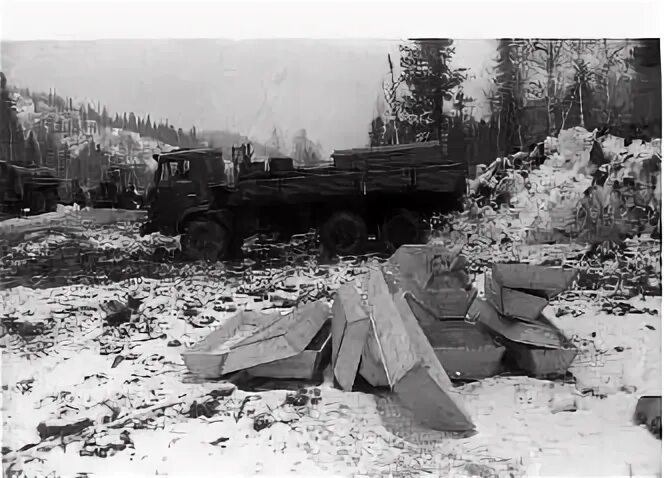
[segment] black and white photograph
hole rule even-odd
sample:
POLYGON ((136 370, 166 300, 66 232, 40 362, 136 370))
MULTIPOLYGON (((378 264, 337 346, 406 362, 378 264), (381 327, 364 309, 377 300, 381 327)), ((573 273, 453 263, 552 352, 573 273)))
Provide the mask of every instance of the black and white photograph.
POLYGON ((286 476, 363 478, 458 477, 662 477, 662 341, 661 174, 662 130, 661 9, 655 2, 200 2, 37 2, 12 0, 0 6, 0 315, 2 447, 3 476, 11 478, 212 477, 286 476))

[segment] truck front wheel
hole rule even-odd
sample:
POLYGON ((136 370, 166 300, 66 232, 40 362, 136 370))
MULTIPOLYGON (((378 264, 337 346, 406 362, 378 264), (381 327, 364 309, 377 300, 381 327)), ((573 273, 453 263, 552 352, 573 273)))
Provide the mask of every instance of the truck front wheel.
POLYGON ((359 215, 349 212, 336 212, 329 217, 320 229, 320 239, 326 251, 329 255, 355 255, 365 252, 366 245, 368 234, 366 225, 364 221, 359 215))
POLYGON ((385 222, 382 229, 383 237, 388 246, 395 250, 405 244, 416 244, 420 242, 421 233, 420 226, 417 216, 408 210, 400 209, 388 218, 385 222))
POLYGON ((183 227, 184 232, 181 237, 181 243, 183 255, 187 260, 203 260, 214 262, 223 258, 228 251, 231 240, 231 231, 213 220, 196 219, 189 222, 183 227))

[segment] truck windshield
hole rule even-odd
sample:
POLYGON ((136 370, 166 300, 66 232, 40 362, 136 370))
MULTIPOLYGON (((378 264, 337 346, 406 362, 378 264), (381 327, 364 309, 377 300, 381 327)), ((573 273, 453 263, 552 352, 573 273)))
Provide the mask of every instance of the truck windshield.
POLYGON ((189 179, 190 168, 190 161, 171 161, 161 163, 160 167, 161 169, 159 178, 160 182, 169 182, 181 179, 189 179))

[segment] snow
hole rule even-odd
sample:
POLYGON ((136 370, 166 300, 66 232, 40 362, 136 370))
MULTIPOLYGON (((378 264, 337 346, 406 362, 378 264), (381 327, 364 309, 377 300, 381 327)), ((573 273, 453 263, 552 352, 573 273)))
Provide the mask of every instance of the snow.
MULTIPOLYGON (((25 357, 8 342, 3 353, 3 382, 8 388, 3 405, 4 446, 14 449, 40 441, 35 428, 40 422, 57 417, 68 424, 87 416, 95 421, 97 444, 105 439, 102 417, 111 414, 110 406, 129 413, 141 404, 151 405, 169 400, 182 401, 157 416, 154 429, 128 429, 135 445, 106 458, 79 456, 83 441, 37 454, 45 461, 31 460, 21 468, 40 477, 54 470, 63 477, 85 471, 96 476, 134 476, 165 474, 172 476, 218 476, 221 470, 228 476, 240 476, 300 473, 309 476, 360 476, 377 472, 432 473, 438 476, 470 476, 485 466, 504 474, 535 476, 653 476, 661 472, 661 443, 646 430, 630 423, 639 395, 661 393, 661 315, 631 314, 618 317, 601 312, 599 304, 587 299, 564 305, 583 310, 583 315, 554 317, 555 302, 544 312, 569 336, 588 337, 594 331, 606 352, 600 367, 593 367, 582 353, 570 369, 579 380, 577 386, 522 377, 496 377, 460 387, 467 408, 477 426, 478 434, 468 438, 450 437, 413 423, 408 411, 401 408, 393 397, 356 392, 348 393, 333 388, 330 377, 319 387, 323 402, 299 411, 283 405, 286 390, 250 393, 236 389, 231 396, 221 399, 220 413, 210 418, 189 418, 184 414, 193 400, 223 386, 223 382, 195 383, 188 376, 180 355, 182 348, 165 346, 173 338, 192 345, 232 314, 206 309, 215 322, 202 328, 193 327, 178 311, 197 297, 203 304, 229 287, 210 280, 193 281, 186 289, 169 280, 144 280, 139 284, 127 282, 109 286, 74 286, 42 290, 12 288, 0 307, 3 316, 32 314, 42 320, 59 318, 58 340, 48 355, 25 357), (111 298, 122 299, 129 290, 143 298, 142 313, 153 318, 167 338, 137 342, 135 337, 120 339, 125 359, 112 369, 116 354, 100 355, 99 336, 103 333, 99 304, 111 298), (267 411, 280 421, 298 417, 289 424, 277 422, 262 431, 254 431, 252 417, 234 418, 242 399, 250 394, 261 397, 251 403, 253 416, 267 411), (606 399, 580 396, 577 389, 593 385, 597 378, 610 378, 606 399), (571 400, 579 409, 575 412, 554 412, 553 406, 571 400), (20 392, 17 383, 32 380, 32 390, 20 392), (209 444, 221 437, 229 439, 218 446, 209 444)), ((659 298, 632 299, 634 307, 661 310, 659 298)), ((290 286, 307 281, 306 276, 291 275, 287 282, 290 286)))
MULTIPOLYGON (((631 421, 639 396, 662 394, 662 342, 661 297, 622 299, 633 308, 622 316, 607 311, 606 302, 615 303, 607 291, 580 291, 552 301, 543 313, 581 348, 570 369, 577 382, 547 381, 524 377, 496 377, 457 387, 477 428, 476 435, 463 437, 433 431, 413 422, 412 414, 384 391, 347 393, 333 387, 329 369, 319 389, 321 402, 300 407, 284 404, 288 390, 251 391, 234 388, 229 396, 218 398, 219 406, 211 418, 188 416, 193 402, 208 401, 212 391, 234 387, 227 382, 202 382, 189 375, 180 354, 221 324, 238 309, 263 310, 297 295, 275 288, 309 290, 314 298, 328 299, 338 286, 363 270, 363 264, 342 262, 334 266, 320 266, 308 260, 302 264, 240 272, 228 266, 183 265, 160 280, 144 278, 100 285, 74 285, 45 289, 16 286, 1 292, 3 445, 14 451, 39 442, 38 423, 69 424, 88 417, 95 423, 82 440, 62 444, 59 439, 43 442, 52 446, 50 450, 35 448, 4 457, 5 464, 33 476, 74 476, 83 471, 99 477, 166 475, 173 476, 376 476, 540 476, 661 476, 661 441, 631 421), (102 325, 102 303, 113 299, 125 302, 129 295, 142 301, 134 317, 136 323, 113 328, 102 325), (128 432, 133 445, 104 457, 80 455, 99 446, 122 443, 121 432, 128 432), (36 339, 6 332, 6 324, 44 328, 36 339), (261 431, 254 430, 254 418, 263 413, 276 422, 261 431), (133 419, 114 428, 103 422, 129 416, 133 419), (248 396, 244 417, 237 416, 248 396), (188 308, 198 311, 193 317, 184 313, 188 308), (144 407, 158 407, 148 413, 140 414, 144 407)), ((454 226, 467 226, 475 236, 463 249, 470 261, 488 263, 508 258, 534 262, 581 252, 584 248, 573 244, 521 245, 529 227, 551 229, 555 206, 570 209, 589 182, 587 177, 546 164, 528 176, 534 191, 517 194, 514 208, 496 212, 488 210, 474 223, 463 214, 454 226), (494 242, 506 236, 515 240, 511 251, 494 242)), ((149 251, 157 245, 178 248, 177 240, 154 235, 140 238, 132 224, 117 224, 78 231, 76 240, 94 250, 149 251)), ((62 208, 55 214, 0 223, 0 234, 12 235, 36 227, 62 226, 63 217, 78 226, 85 213, 62 208)), ((13 248, 12 254, 32 257, 71 240, 71 231, 47 231, 13 248)), ((87 219, 102 223, 121 219, 104 214, 97 218, 93 211, 87 219)), ((616 260, 602 265, 605 275, 621 264, 616 260)), ((480 295, 485 281, 482 272, 474 276, 480 295)), ((631 241, 635 250, 646 243, 631 241)))

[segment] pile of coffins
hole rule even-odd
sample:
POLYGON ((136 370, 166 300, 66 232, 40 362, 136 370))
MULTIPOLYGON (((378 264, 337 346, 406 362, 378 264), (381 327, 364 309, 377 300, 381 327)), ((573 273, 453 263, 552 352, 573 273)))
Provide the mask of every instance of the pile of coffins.
POLYGON ((561 292, 574 278, 574 270, 518 264, 496 264, 487 283, 487 299, 480 297, 467 271, 466 259, 456 251, 449 251, 440 245, 402 246, 385 264, 371 263, 367 272, 358 275, 338 288, 331 305, 323 300, 299 304, 286 311, 239 311, 202 341, 182 354, 191 373, 211 380, 244 370, 249 376, 309 380, 321 378, 323 370, 329 363, 336 383, 343 390, 352 391, 359 376, 372 387, 389 387, 418 420, 434 429, 457 432, 473 431, 474 427, 451 380, 477 380, 505 372, 505 365, 538 377, 564 374, 576 354, 576 349, 542 313, 547 301, 561 292))
POLYGON ((517 368, 537 377, 563 376, 577 354, 577 349, 567 337, 542 313, 549 301, 569 287, 576 275, 576 270, 567 268, 540 266, 528 264, 494 264, 490 273, 485 274, 485 297, 474 302, 472 313, 477 314, 481 323, 495 334, 501 337, 507 348, 506 357, 508 363, 517 368))

